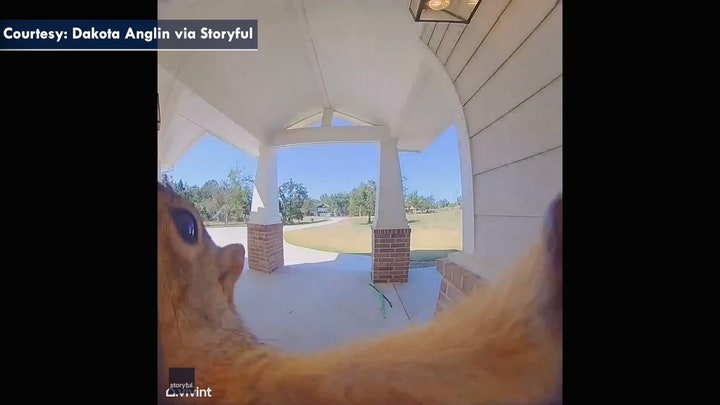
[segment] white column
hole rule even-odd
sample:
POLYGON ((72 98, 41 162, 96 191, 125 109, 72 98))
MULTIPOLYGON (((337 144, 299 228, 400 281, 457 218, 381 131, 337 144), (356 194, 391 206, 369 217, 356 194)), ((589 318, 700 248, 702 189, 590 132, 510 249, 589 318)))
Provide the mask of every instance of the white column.
POLYGON ((462 202, 461 207, 461 212, 462 218, 461 222, 462 234, 462 252, 471 255, 475 253, 475 222, 474 191, 471 147, 464 116, 460 107, 461 115, 455 122, 456 135, 458 144, 459 160, 460 166, 462 202))
MULTIPOLYGON (((168 124, 165 121, 164 117, 161 117, 162 122, 160 128, 157 133, 157 150, 158 154, 157 159, 157 171, 158 181, 162 181, 162 163, 164 155, 164 150, 163 133, 160 129, 161 129, 168 124)), ((161 114, 162 112, 162 105, 161 107, 161 114)))
POLYGON ((268 225, 281 223, 279 208, 277 171, 276 147, 260 144, 259 152, 250 216, 248 222, 253 224, 268 225))
POLYGON ((159 131, 158 134, 158 150, 157 167, 157 171, 158 181, 162 181, 162 166, 161 161, 162 163, 163 152, 161 146, 161 141, 159 131))
POLYGON ((172 124, 180 110, 182 99, 182 90, 177 86, 170 86, 165 93, 159 92, 160 104, 161 123, 158 132, 158 180, 161 180, 161 172, 165 157, 165 153, 173 141, 170 129, 172 124))
POLYGON ((406 218, 402 179, 397 144, 397 138, 392 138, 379 142, 379 172, 376 195, 376 213, 373 225, 374 229, 399 229, 408 228, 408 223, 406 218))

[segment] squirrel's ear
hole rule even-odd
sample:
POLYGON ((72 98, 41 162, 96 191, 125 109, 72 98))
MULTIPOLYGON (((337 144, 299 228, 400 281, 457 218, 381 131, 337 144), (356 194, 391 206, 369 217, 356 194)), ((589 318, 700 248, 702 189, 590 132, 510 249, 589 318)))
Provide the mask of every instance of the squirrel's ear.
POLYGON ((232 304, 233 298, 234 287, 244 267, 245 261, 245 247, 241 244, 231 244, 220 249, 218 253, 218 272, 219 270, 218 278, 224 293, 229 302, 232 304))

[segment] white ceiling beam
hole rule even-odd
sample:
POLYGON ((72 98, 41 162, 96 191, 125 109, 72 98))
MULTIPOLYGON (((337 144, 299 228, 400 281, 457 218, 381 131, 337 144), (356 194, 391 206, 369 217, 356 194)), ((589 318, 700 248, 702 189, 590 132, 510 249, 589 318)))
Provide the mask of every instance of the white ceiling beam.
POLYGON ((384 126, 348 126, 344 127, 309 127, 283 130, 274 135, 273 140, 273 144, 277 147, 302 145, 307 144, 332 143, 367 143, 383 141, 390 138, 390 132, 388 127, 384 126))
POLYGON ((301 120, 294 123, 286 128, 284 129, 292 129, 305 127, 309 126, 322 119, 322 112, 320 112, 311 115, 301 120))
POLYGON ((322 116, 321 125, 323 127, 331 127, 332 125, 333 115, 334 111, 330 108, 324 108, 322 116))
POLYGON ((295 4, 298 12, 298 17, 303 28, 299 34, 304 36, 304 42, 306 45, 308 57, 311 63, 314 78, 323 101, 323 108, 327 109, 333 107, 329 98, 327 87, 322 74, 322 69, 320 65, 315 44, 311 34, 309 21, 306 13, 304 1, 302 0, 295 0, 295 4))
POLYGON ((356 126, 373 126, 380 125, 374 123, 368 122, 361 119, 348 114, 343 113, 339 111, 334 111, 333 117, 343 120, 356 126))
POLYGON ((181 113, 177 113, 168 127, 167 132, 168 137, 167 142, 163 143, 163 148, 159 150, 159 163, 164 167, 172 167, 203 135, 207 133, 206 129, 189 119, 181 113))

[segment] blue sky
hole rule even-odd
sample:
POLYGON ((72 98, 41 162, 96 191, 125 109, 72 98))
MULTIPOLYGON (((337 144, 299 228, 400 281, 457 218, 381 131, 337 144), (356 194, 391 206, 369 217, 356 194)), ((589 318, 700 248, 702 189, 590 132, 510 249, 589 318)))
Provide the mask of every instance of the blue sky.
MULTIPOLYGON (((279 148, 277 153, 278 167, 278 184, 282 184, 290 178, 305 185, 310 195, 316 198, 325 193, 349 191, 360 182, 377 179, 378 161, 378 144, 330 144, 279 148)), ((451 126, 429 147, 421 153, 411 152, 400 152, 401 172, 406 178, 406 185, 409 191, 416 191, 422 195, 433 195, 438 199, 453 201, 461 195, 458 150, 455 128, 451 126)), ((230 169, 237 166, 242 169, 245 174, 254 175, 257 162, 255 158, 251 157, 213 136, 205 136, 194 145, 176 164, 172 172, 168 173, 176 180, 180 179, 192 185, 201 185, 210 179, 223 180, 230 169)), ((345 125, 346 123, 336 120, 333 125, 345 125)))

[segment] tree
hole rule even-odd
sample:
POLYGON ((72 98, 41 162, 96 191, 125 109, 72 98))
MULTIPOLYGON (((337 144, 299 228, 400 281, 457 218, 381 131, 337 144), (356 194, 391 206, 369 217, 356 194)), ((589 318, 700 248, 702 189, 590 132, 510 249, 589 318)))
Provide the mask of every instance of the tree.
POLYGON ((330 196, 329 205, 328 205, 333 214, 337 216, 345 216, 349 215, 350 199, 350 194, 345 192, 335 193, 330 196))
POLYGON ((408 188, 406 185, 407 181, 407 177, 403 175, 402 177, 403 191, 403 196, 405 200, 406 202, 407 200, 408 192, 409 192, 408 188))
POLYGON ((202 216, 202 203, 203 201, 201 197, 199 192, 200 188, 196 185, 192 185, 187 188, 188 199, 196 208, 202 216))
POLYGON ((419 195, 417 191, 413 191, 413 192, 407 195, 406 202, 406 206, 407 210, 413 209, 422 213, 427 213, 436 208, 437 208, 438 204, 435 200, 434 196, 431 195, 427 196, 423 196, 419 195))
POLYGON ((334 212, 333 207, 334 209, 332 202, 332 194, 322 193, 318 199, 319 204, 323 204, 327 205, 330 210, 334 212))
POLYGON ((175 182, 173 188, 174 190, 178 195, 179 196, 184 199, 187 199, 187 188, 185 184, 182 180, 183 179, 179 179, 179 180, 175 182))
POLYGON ((228 216, 232 219, 239 222, 245 221, 250 212, 252 193, 252 177, 247 175, 242 175, 242 170, 236 167, 235 169, 231 169, 225 182, 224 186, 227 190, 228 199, 226 203, 227 207, 228 216))
POLYGON ((226 184, 221 184, 215 191, 212 198, 214 205, 216 208, 215 215, 214 219, 225 222, 226 227, 229 223, 229 216, 230 212, 229 199, 229 190, 226 184))
POLYGON ((312 198, 309 198, 304 202, 302 210, 304 215, 307 216, 313 216, 317 214, 316 209, 317 211, 317 207, 322 203, 320 201, 312 198))
POLYGON ((161 177, 161 183, 166 186, 171 188, 178 196, 189 201, 194 205, 197 206, 197 203, 194 194, 193 196, 194 189, 181 179, 175 181, 172 176, 167 174, 168 173, 163 173, 161 177))
POLYGON ((161 177, 161 182, 164 186, 168 187, 168 186, 172 188, 172 178, 167 173, 163 173, 161 177))
POLYGON ((223 221, 227 225, 232 221, 242 222, 246 220, 250 212, 252 195, 252 177, 244 174, 242 169, 236 167, 228 172, 227 176, 223 181, 211 180, 206 181, 202 186, 192 185, 181 179, 176 181, 166 173, 162 175, 161 182, 170 187, 181 197, 189 201, 193 204, 204 221, 215 220, 223 221))
POLYGON ((418 195, 417 191, 414 191, 406 195, 406 206, 408 210, 412 209, 419 210, 422 204, 422 200, 420 196, 418 195))
POLYGON ((211 220, 217 217, 217 212, 220 207, 217 204, 218 198, 217 196, 220 191, 220 184, 215 180, 208 180, 198 189, 198 199, 200 203, 197 210, 203 215, 203 220, 211 220))
POLYGON ((353 214, 357 212, 360 215, 367 214, 369 224, 371 221, 371 217, 375 212, 375 202, 376 184, 372 180, 367 182, 363 182, 352 190, 350 197, 350 210, 353 214))
POLYGON ((293 223, 296 221, 300 221, 304 218, 303 211, 303 207, 307 199, 309 199, 308 192, 303 184, 294 182, 292 178, 281 185, 278 190, 280 207, 280 211, 283 223, 293 223))
POLYGON ((351 196, 350 193, 344 192, 340 192, 338 193, 328 194, 324 194, 320 196, 319 201, 327 206, 333 216, 348 216, 350 209, 350 200, 351 196))
POLYGON ((437 207, 437 204, 435 200, 435 197, 431 195, 427 196, 423 196, 421 199, 421 203, 422 209, 424 213, 428 213, 437 207))

